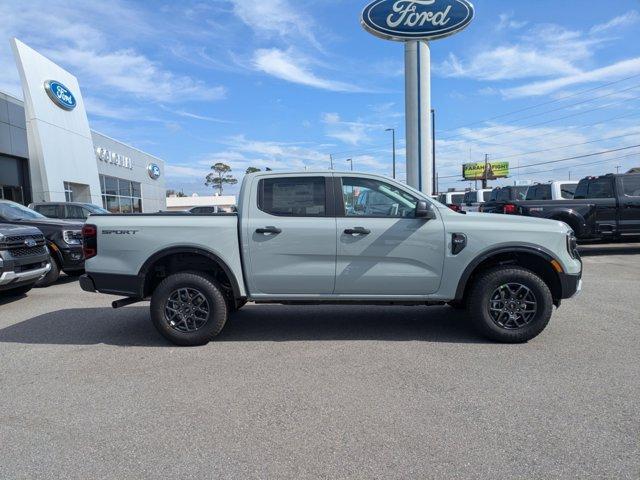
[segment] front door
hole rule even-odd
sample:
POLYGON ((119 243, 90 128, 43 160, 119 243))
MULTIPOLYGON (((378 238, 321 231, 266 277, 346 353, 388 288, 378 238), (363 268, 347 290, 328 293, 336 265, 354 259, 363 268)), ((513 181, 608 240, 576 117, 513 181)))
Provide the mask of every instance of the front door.
POLYGON ((620 198, 619 217, 620 233, 625 234, 640 234, 640 174, 634 174, 632 175, 626 175, 618 178, 618 188, 620 193, 619 198, 620 198))
POLYGON ((441 218, 430 220, 415 217, 415 209, 418 199, 410 193, 391 184, 377 180, 357 177, 337 177, 344 202, 344 212, 337 212, 337 242, 338 246, 335 293, 339 295, 368 296, 422 296, 436 292, 439 287, 443 267, 445 247, 444 225, 441 218))
POLYGON ((249 289, 255 297, 272 297, 301 296, 309 297, 330 295, 334 290, 336 251, 336 222, 333 205, 333 190, 329 189, 331 176, 303 176, 299 175, 257 179, 258 185, 248 205, 242 207, 250 214, 243 234, 248 246, 249 289))

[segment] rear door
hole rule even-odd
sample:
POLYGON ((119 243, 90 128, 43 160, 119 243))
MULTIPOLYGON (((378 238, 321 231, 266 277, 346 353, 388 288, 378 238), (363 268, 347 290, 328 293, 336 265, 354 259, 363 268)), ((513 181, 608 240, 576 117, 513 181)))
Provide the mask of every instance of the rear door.
POLYGON ((331 176, 311 175, 293 175, 287 176, 257 178, 250 197, 250 205, 243 205, 243 210, 248 213, 243 238, 245 250, 248 254, 248 282, 251 293, 256 296, 279 297, 292 295, 323 296, 332 294, 334 289, 336 252, 336 220, 334 214, 333 191, 331 187, 331 176))
POLYGON ((445 246, 443 222, 439 215, 434 221, 415 217, 416 196, 393 185, 379 180, 359 177, 336 176, 337 220, 337 259, 335 293, 339 295, 358 296, 421 296, 436 292, 439 287, 443 266, 445 246), (362 197, 369 201, 363 206, 362 197))
POLYGON ((640 174, 630 174, 624 176, 618 177, 618 186, 620 206, 619 210, 620 228, 620 233, 625 234, 636 234, 640 233, 640 174))

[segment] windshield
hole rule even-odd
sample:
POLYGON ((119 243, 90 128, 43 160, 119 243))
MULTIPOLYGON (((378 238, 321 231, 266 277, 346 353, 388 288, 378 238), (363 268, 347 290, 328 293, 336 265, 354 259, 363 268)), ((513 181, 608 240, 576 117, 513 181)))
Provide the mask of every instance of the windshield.
POLYGON ((12 202, 0 202, 0 216, 7 220, 21 220, 38 219, 42 219, 47 218, 41 214, 22 205, 12 202))
POLYGON ((109 211, 105 209, 92 204, 87 204, 85 205, 84 205, 86 209, 90 211, 90 213, 95 214, 107 214, 111 213, 109 211))

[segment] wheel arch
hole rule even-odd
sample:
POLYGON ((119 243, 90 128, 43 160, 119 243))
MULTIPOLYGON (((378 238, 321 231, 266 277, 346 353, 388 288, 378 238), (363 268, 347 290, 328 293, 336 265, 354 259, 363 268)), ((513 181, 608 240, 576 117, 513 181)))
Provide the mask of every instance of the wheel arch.
POLYGON ((562 283, 557 271, 552 267, 551 261, 559 262, 551 252, 541 246, 523 245, 504 245, 482 253, 475 258, 465 269, 458 283, 456 291, 455 301, 464 301, 467 295, 470 286, 473 282, 473 278, 486 269, 499 265, 518 265, 529 269, 540 276, 550 288, 554 302, 559 302, 562 296, 562 283))
MULTIPOLYGON (((159 265, 164 265, 172 259, 179 255, 191 258, 201 258, 205 260, 201 268, 196 270, 208 271, 207 267, 214 266, 222 272, 228 281, 234 298, 239 299, 242 295, 238 281, 232 270, 222 258, 216 254, 208 250, 199 247, 179 246, 177 247, 169 247, 156 252, 146 260, 138 272, 138 276, 142 281, 142 292, 143 297, 147 295, 153 284, 152 278, 154 272, 159 265)), ((181 268, 171 272, 193 270, 193 268, 181 268)))
POLYGON ((583 232, 585 223, 584 217, 577 212, 573 210, 564 210, 553 213, 548 219, 559 221, 563 221, 573 229, 576 236, 581 236, 583 232))

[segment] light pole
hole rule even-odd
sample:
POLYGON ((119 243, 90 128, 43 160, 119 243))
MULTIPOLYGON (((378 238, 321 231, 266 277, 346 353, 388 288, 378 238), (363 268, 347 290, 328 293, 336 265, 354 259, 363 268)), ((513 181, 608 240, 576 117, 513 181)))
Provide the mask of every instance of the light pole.
POLYGON ((384 131, 391 131, 392 133, 392 178, 395 179, 396 177, 396 157, 395 136, 395 128, 388 128, 384 131))
POLYGON ((350 164, 350 170, 353 171, 353 159, 351 158, 347 159, 346 158, 346 162, 349 162, 350 164))

